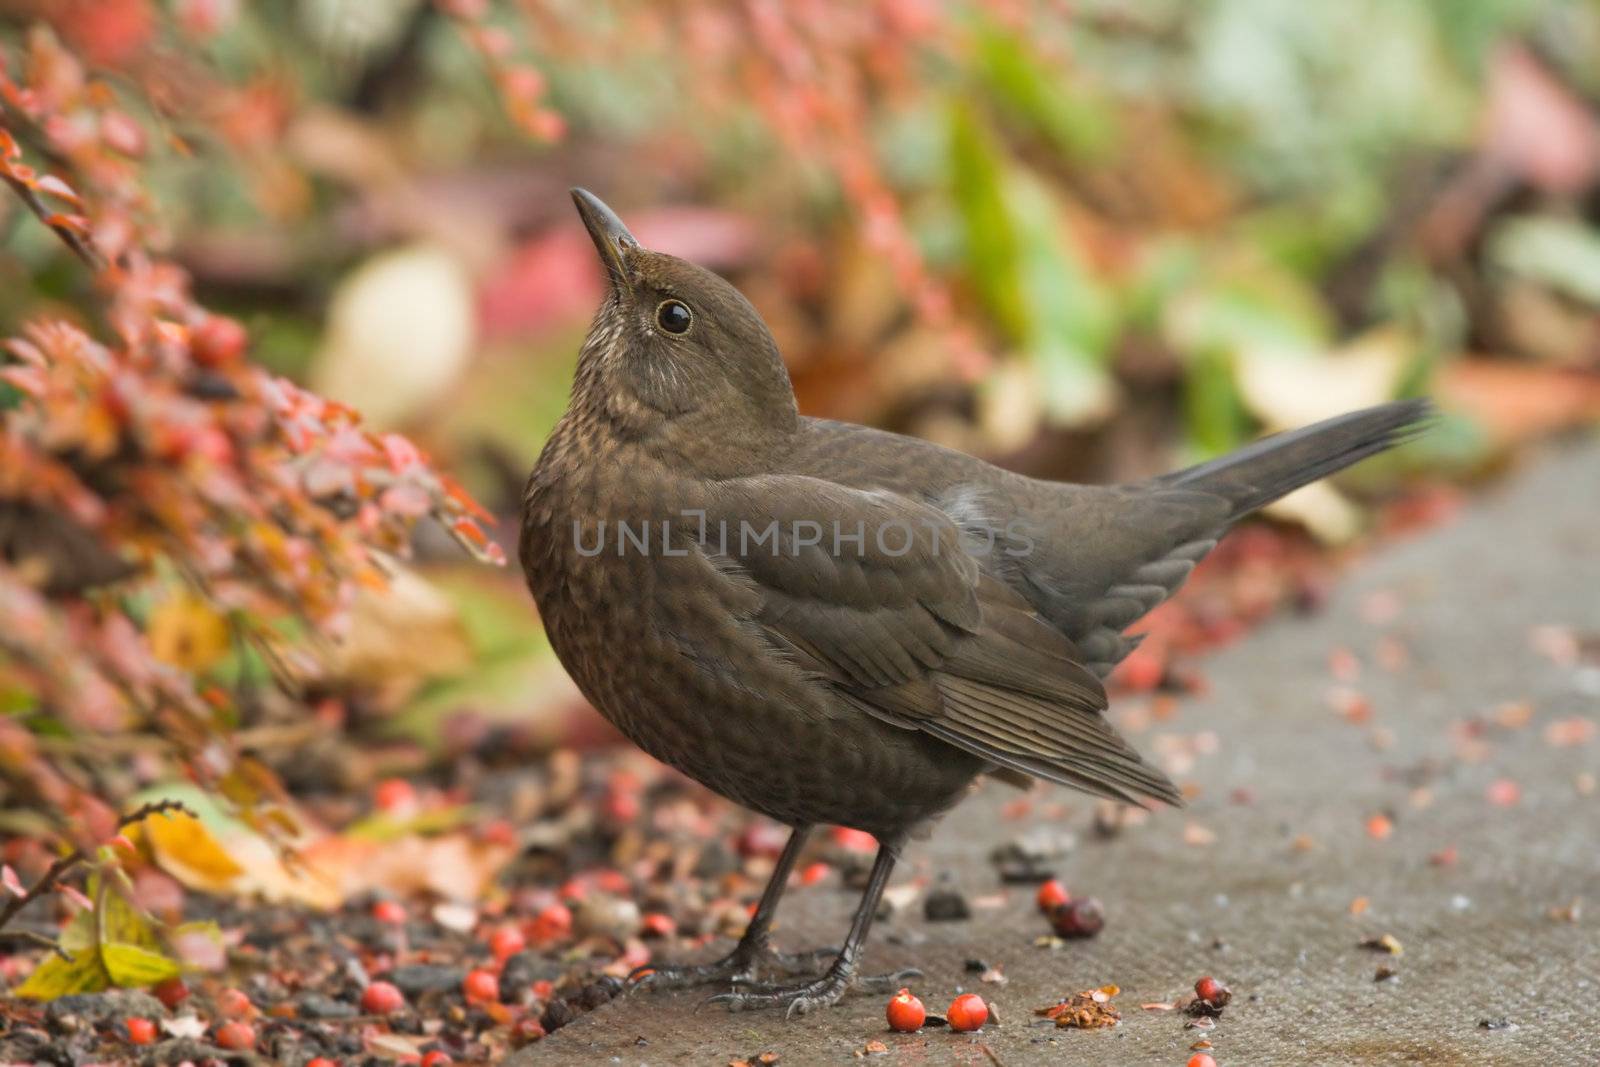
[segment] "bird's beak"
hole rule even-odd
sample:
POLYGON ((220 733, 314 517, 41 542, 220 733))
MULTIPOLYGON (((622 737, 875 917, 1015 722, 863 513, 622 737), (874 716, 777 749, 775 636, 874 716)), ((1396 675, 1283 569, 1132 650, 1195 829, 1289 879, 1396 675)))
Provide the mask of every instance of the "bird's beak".
POLYGON ((624 250, 639 247, 637 241, 618 217, 603 201, 583 188, 574 187, 570 191, 578 212, 597 250, 611 282, 619 287, 625 284, 626 272, 623 258, 624 250))

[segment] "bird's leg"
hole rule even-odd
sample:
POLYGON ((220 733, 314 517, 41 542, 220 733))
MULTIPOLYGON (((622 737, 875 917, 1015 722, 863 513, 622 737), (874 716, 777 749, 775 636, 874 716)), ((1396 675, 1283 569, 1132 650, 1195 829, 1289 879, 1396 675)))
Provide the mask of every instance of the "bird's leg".
POLYGON ((637 988, 668 989, 720 981, 742 982, 754 979, 758 967, 767 965, 788 973, 808 973, 838 950, 825 949, 791 955, 774 951, 769 944, 770 928, 779 902, 811 828, 798 826, 793 832, 779 857, 754 913, 741 940, 728 956, 707 964, 657 967, 650 965, 636 969, 630 976, 629 983, 637 988))
POLYGON ((829 969, 819 977, 798 985, 765 987, 748 985, 732 992, 711 997, 707 1002, 726 1005, 730 1011, 768 1007, 784 1007, 788 1015, 801 1014, 836 1003, 851 988, 895 988, 906 980, 920 976, 920 971, 909 969, 883 976, 863 977, 856 974, 859 961, 872 922, 896 860, 897 849, 893 843, 881 844, 864 894, 843 947, 829 969))

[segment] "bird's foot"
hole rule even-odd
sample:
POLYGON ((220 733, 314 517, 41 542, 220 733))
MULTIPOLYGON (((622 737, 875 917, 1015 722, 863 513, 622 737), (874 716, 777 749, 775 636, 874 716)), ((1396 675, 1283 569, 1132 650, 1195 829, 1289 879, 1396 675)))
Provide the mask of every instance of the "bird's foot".
POLYGON ((802 984, 791 986, 743 982, 731 992, 710 997, 703 1003, 724 1005, 729 1011, 737 1011, 778 1007, 784 1007, 786 1018, 834 1005, 851 989, 868 992, 892 992, 911 980, 922 976, 922 972, 914 967, 882 975, 864 976, 855 974, 853 968, 842 967, 837 963, 822 975, 802 984))
POLYGON ((822 948, 796 953, 781 952, 764 945, 752 948, 741 943, 727 956, 711 963, 660 966, 648 965, 638 968, 628 976, 629 989, 672 990, 719 982, 754 985, 758 974, 763 971, 794 976, 812 974, 822 964, 838 956, 840 950, 836 947, 822 948))

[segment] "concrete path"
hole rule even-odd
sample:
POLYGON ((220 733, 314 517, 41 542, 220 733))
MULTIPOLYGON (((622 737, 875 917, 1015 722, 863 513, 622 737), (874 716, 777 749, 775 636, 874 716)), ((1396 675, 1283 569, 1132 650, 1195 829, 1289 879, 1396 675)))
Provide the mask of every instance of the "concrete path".
MULTIPOLYGON (((1450 525, 1389 548, 1348 577, 1325 612, 1310 620, 1284 619, 1203 664, 1212 690, 1135 737, 1145 752, 1201 750, 1180 780, 1203 789, 1187 811, 1165 811, 1107 841, 1089 830, 1090 805, 1060 789, 1036 793, 1036 808, 1065 800, 1074 814, 1049 825, 1078 831, 1078 845, 1058 866, 1069 889, 1103 899, 1109 919, 1100 937, 1051 950, 1035 943, 1048 930, 1024 887, 965 921, 926 923, 919 902, 877 925, 866 963, 875 971, 917 964, 927 973, 914 989, 936 1011, 965 983, 997 1004, 1002 1022, 976 1035, 887 1033, 882 995, 857 995, 822 1015, 789 1021, 767 1013, 693 1012, 702 994, 636 995, 589 1014, 512 1061, 527 1064, 717 1064, 771 1050, 787 1065, 850 1062, 873 1039, 890 1049, 869 1062, 908 1064, 1184 1064, 1203 1037, 1219 1064, 1600 1064, 1600 791, 1600 737, 1575 744, 1600 718, 1600 451, 1594 444, 1545 455, 1450 525), (1121 1026, 1099 1031, 1058 1030, 1031 1017, 1032 1009, 1106 982, 1120 985, 1121 1026), (1172 1000, 1205 973, 1227 981, 1236 998, 1212 1031, 1187 1030, 1182 1014, 1141 1011, 1140 1003, 1172 1000), (1340 646, 1355 654, 1361 673, 1349 686, 1371 702, 1371 720, 1357 723, 1330 707, 1330 653, 1340 646), (1008 984, 981 984, 962 967, 969 957, 1003 965, 1008 984), (1359 945, 1389 933, 1404 951, 1395 957, 1359 945), (1393 832, 1381 840, 1366 825, 1373 814, 1388 814, 1393 832), (1567 639, 1573 632, 1591 643, 1574 658, 1567 639), (1375 981, 1380 964, 1396 976, 1375 981)), ((1019 794, 991 785, 946 820, 933 840, 914 846, 895 884, 948 873, 974 902, 1003 889, 987 854, 1031 825, 1000 813, 1019 794)), ((838 941, 855 898, 835 887, 790 890, 778 939, 785 948, 838 941)))

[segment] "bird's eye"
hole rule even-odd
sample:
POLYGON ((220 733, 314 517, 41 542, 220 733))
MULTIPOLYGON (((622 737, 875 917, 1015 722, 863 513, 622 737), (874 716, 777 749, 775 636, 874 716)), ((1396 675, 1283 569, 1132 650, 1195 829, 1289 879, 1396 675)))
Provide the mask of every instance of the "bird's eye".
POLYGON ((656 312, 656 321, 663 330, 673 334, 683 334, 689 329, 692 319, 690 309, 678 299, 668 299, 659 305, 656 312))

